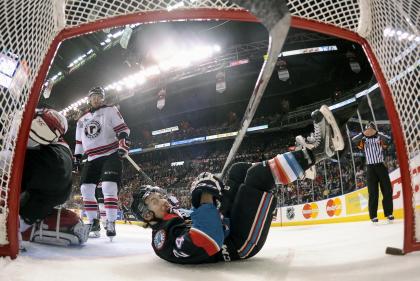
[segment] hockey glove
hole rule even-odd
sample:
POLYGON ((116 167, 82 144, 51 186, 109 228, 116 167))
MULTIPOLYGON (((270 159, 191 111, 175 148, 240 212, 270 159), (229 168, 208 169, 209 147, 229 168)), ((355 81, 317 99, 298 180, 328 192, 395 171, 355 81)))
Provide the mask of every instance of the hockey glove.
POLYGON ((73 172, 77 173, 81 170, 82 156, 81 154, 76 154, 75 156, 74 154, 73 161, 73 172))
POLYGON ((223 183, 220 179, 213 174, 209 172, 203 172, 195 179, 191 186, 192 207, 196 208, 200 207, 201 197, 203 193, 208 193, 212 195, 214 203, 216 207, 220 207, 220 200, 222 195, 223 183))
POLYGON ((118 154, 121 158, 125 158, 128 154, 130 145, 131 145, 131 141, 128 139, 128 135, 125 133, 121 133, 118 137, 119 141, 119 145, 117 150, 118 154))

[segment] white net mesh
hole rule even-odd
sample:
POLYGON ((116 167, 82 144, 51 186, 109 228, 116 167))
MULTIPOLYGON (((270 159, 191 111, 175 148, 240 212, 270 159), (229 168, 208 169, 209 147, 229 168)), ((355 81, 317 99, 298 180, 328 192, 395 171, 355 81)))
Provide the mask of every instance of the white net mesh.
MULTIPOLYGON (((420 2, 415 0, 413 1, 372 1, 371 5, 372 23, 372 29, 370 35, 366 38, 373 50, 379 63, 390 88, 395 106, 399 116, 399 120, 404 134, 407 153, 410 160, 410 173, 412 185, 413 203, 414 214, 417 206, 420 205, 419 191, 415 188, 419 186, 418 172, 420 164, 418 160, 420 149, 420 97, 419 93, 420 85, 419 75, 420 57, 420 34, 418 28, 420 25, 420 2), (384 2, 390 2, 385 5, 384 2)), ((415 236, 416 241, 420 241, 420 232, 416 231, 415 236)), ((420 223, 417 219, 413 219, 417 230, 420 223)))
POLYGON ((359 4, 359 0, 353 0, 331 1, 327 0, 315 1, 317 0, 311 1, 292 0, 288 2, 289 11, 290 11, 292 15, 302 18, 328 23, 335 26, 349 30, 356 31, 360 15, 359 4))
POLYGON ((18 70, 10 72, 8 77, 0 76, 0 152, 4 155, 0 157, 0 245, 8 244, 7 230, 9 186, 9 182, 12 166, 10 160, 15 153, 16 139, 12 133, 12 126, 19 129, 21 120, 14 118, 17 112, 24 109, 28 101, 30 90, 50 45, 61 29, 116 16, 143 12, 160 11, 167 11, 173 9, 186 9, 191 10, 201 8, 224 10, 232 9, 236 6, 226 1, 216 0, 206 1, 194 0, 185 1, 165 0, 154 0, 150 1, 142 0, 112 0, 84 1, 68 0, 64 6, 65 0, 38 0, 30 1, 19 0, 15 1, 0 1, 0 42, 3 49, 0 52, 0 63, 8 61, 10 65, 19 64, 18 70))
POLYGON ((83 23, 95 21, 99 19, 108 18, 115 16, 133 13, 157 11, 163 10, 188 9, 188 10, 200 8, 229 9, 237 8, 239 7, 227 1, 217 0, 189 0, 185 1, 173 0, 154 0, 150 1, 142 0, 114 1, 116 0, 98 1, 94 4, 88 2, 92 1, 85 1, 71 0, 67 2, 66 9, 66 22, 67 26, 77 26, 83 23))
POLYGON ((400 122, 404 135, 407 153, 410 159, 410 173, 412 185, 413 203, 413 211, 418 214, 413 219, 415 226, 415 239, 420 243, 420 222, 419 217, 420 193, 419 189, 420 183, 420 161, 418 160, 420 152, 420 98, 419 94, 420 84, 419 76, 420 56, 420 34, 418 28, 420 24, 420 2, 415 0, 396 1, 388 0, 331 1, 298 1, 289 1, 289 9, 294 15, 327 23, 354 31, 364 30, 362 35, 367 40, 373 51, 390 88, 395 106, 399 116, 399 120, 390 120, 394 122, 400 122), (366 15, 361 19, 360 12, 366 15))
MULTIPOLYGON (((64 8, 65 0, 11 0, 0 2, 0 43, 4 50, 0 51, 3 59, 7 58, 20 63, 18 70, 19 75, 15 75, 8 88, 0 86, 0 150, 10 155, 14 153, 16 140, 13 136, 12 127, 19 127, 21 118, 13 118, 18 111, 24 109, 37 73, 52 41, 61 29, 72 27, 106 18, 143 12, 178 10, 185 10, 186 18, 198 8, 204 8, 229 10, 238 8, 227 1, 215 0, 98 0, 94 1, 68 0, 64 8), (15 77, 24 77, 27 72, 27 81, 15 77)), ((414 158, 420 152, 420 132, 419 121, 420 117, 419 82, 419 33, 417 29, 419 23, 420 3, 416 0, 397 1, 393 0, 346 0, 338 1, 326 0, 314 1, 290 0, 287 5, 294 16, 310 19, 329 24, 353 31, 359 31, 367 39, 377 58, 390 87, 395 105, 400 119, 392 121, 401 123, 404 133, 407 152, 410 158, 414 158)), ((8 204, 8 190, 10 174, 12 167, 10 161, 3 161, 0 156, 0 244, 7 244, 6 228, 8 204)), ((419 166, 413 164, 411 174, 413 193, 413 209, 420 203, 419 192, 414 192, 416 188, 415 181, 420 177, 413 172, 419 166)), ((416 239, 420 242, 420 234, 417 230, 416 239)), ((418 230, 420 222, 415 226, 418 230)))

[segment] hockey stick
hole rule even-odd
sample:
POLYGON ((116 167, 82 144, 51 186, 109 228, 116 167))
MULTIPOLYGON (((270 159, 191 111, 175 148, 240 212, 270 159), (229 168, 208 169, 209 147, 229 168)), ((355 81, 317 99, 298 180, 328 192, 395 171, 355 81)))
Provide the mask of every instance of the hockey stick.
POLYGON ((272 75, 276 63, 287 35, 290 25, 291 18, 285 1, 259 0, 250 1, 242 0, 235 1, 235 3, 242 7, 247 9, 261 20, 263 24, 269 31, 269 44, 267 60, 264 62, 246 110, 241 122, 241 127, 232 146, 221 173, 221 177, 223 177, 234 158, 248 128, 251 122, 265 90, 272 75))
POLYGON ((147 184, 155 186, 155 184, 153 180, 144 172, 132 158, 128 155, 124 157, 132 164, 132 165, 141 175, 146 181, 146 185, 147 184))

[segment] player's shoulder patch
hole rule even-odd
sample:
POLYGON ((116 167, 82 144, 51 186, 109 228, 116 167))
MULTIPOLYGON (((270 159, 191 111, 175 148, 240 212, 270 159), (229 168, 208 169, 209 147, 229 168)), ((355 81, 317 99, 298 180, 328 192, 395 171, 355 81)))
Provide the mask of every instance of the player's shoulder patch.
POLYGON ((162 229, 158 231, 157 231, 153 238, 153 244, 156 249, 159 250, 162 248, 165 243, 167 236, 166 231, 162 229))

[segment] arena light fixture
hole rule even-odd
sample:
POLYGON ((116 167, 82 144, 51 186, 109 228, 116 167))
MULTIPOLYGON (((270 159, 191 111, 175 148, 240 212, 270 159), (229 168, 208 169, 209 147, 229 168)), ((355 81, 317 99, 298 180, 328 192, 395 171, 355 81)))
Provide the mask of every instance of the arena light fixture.
POLYGON ((146 82, 149 79, 159 75, 163 72, 175 69, 182 69, 191 66, 193 63, 202 61, 211 58, 216 53, 221 51, 221 47, 216 44, 212 46, 199 45, 187 50, 175 51, 180 48, 174 47, 174 44, 166 43, 160 48, 154 51, 152 55, 158 63, 156 65, 152 65, 138 72, 106 86, 104 90, 115 90, 119 92, 123 90, 124 88, 131 89, 146 82))
MULTIPOLYGON (((217 44, 211 45, 198 45, 188 49, 177 51, 179 48, 174 48, 174 44, 167 43, 153 53, 156 58, 158 64, 152 65, 142 70, 125 77, 111 84, 108 85, 103 89, 108 90, 114 90, 118 92, 125 90, 130 90, 145 83, 148 79, 152 79, 163 72, 175 69, 180 69, 188 67, 195 63, 211 58, 215 54, 221 51, 221 47, 217 44)), ((71 68, 83 62, 86 58, 93 54, 93 50, 91 49, 84 54, 76 58, 68 67, 71 68)), ((87 102, 87 97, 80 100, 80 103, 76 102, 59 112, 66 114, 70 109, 76 109, 87 102)), ((109 33, 106 40, 100 44, 105 45, 111 42, 111 38, 115 38, 121 35, 122 31, 113 34, 109 33)))

